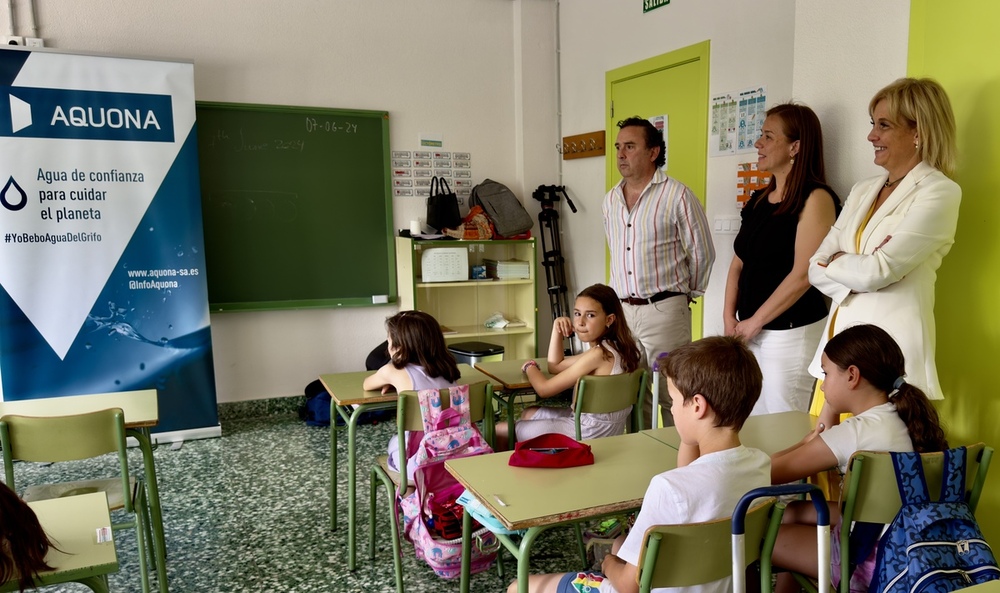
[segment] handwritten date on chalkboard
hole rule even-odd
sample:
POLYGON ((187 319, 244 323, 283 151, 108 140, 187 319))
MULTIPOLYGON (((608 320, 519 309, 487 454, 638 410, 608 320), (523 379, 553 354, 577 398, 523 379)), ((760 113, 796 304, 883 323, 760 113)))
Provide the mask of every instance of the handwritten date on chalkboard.
POLYGON ((316 132, 325 132, 336 133, 340 132, 350 134, 359 132, 357 123, 329 120, 320 121, 312 117, 305 117, 306 131, 311 133, 316 132))

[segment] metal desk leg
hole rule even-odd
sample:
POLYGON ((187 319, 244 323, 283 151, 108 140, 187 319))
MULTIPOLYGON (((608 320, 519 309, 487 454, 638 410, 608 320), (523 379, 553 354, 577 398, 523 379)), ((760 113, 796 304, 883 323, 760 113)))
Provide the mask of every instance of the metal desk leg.
POLYGON ((469 593, 470 583, 471 555, 471 542, 472 522, 471 513, 463 512, 462 539, 462 546, 460 576, 460 593, 469 593))
POLYGON ((517 556, 517 571, 518 593, 528 593, 528 586, 530 551, 534 542, 543 532, 552 526, 538 526, 529 528, 521 540, 517 556))
POLYGON ((331 406, 330 445, 331 449, 330 464, 330 481, 331 485, 330 502, 331 530, 336 532, 337 526, 337 499, 338 495, 337 480, 337 468, 338 458, 337 435, 338 432, 336 419, 338 415, 342 415, 340 408, 331 401, 331 406))
MULTIPOLYGON (((357 423, 362 413, 368 410, 395 408, 396 402, 356 405, 349 415, 344 407, 336 407, 337 413, 345 420, 348 433, 348 563, 347 570, 354 570, 356 566, 356 518, 357 512, 356 503, 356 467, 357 463, 356 444, 356 433, 357 423)), ((331 486, 332 490, 331 501, 335 509, 336 483, 335 448, 331 453, 331 486)), ((334 418, 331 418, 331 444, 335 447, 336 442, 334 418)))
MULTIPOLYGON (((157 574, 157 578, 160 592, 165 593, 169 592, 166 567, 166 554, 165 537, 159 496, 151 440, 148 429, 128 429, 126 433, 138 441, 143 457, 143 462, 152 526, 157 574)), ((139 553, 144 553, 141 549, 139 553)))

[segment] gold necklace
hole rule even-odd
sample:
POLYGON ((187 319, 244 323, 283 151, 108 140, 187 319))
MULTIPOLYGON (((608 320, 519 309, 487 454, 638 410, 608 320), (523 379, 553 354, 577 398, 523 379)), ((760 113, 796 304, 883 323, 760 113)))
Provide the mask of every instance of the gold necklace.
POLYGON ((903 178, 904 177, 901 177, 894 181, 886 181, 883 186, 885 188, 890 188, 899 183, 903 178))

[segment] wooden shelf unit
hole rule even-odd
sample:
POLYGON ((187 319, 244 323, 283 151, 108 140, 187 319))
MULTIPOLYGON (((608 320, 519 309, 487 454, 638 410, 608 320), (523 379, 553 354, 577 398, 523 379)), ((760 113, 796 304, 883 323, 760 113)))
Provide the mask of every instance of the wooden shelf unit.
POLYGON ((400 310, 415 309, 431 314, 443 325, 454 332, 445 334, 446 342, 480 341, 503 346, 505 359, 535 357, 537 340, 536 247, 534 239, 518 240, 451 241, 426 241, 396 237, 397 282, 400 310), (529 279, 451 281, 447 282, 422 282, 421 259, 424 250, 437 247, 463 247, 469 250, 469 266, 482 265, 485 259, 508 260, 515 259, 529 262, 529 279), (502 313, 505 318, 523 320, 527 326, 499 329, 484 327, 484 321, 496 312, 502 313))

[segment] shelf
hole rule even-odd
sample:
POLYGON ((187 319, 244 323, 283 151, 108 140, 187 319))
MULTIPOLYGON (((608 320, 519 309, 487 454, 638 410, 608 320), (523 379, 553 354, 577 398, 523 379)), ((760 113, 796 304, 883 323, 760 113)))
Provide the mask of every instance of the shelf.
POLYGON ((418 288, 473 287, 490 287, 506 285, 530 285, 535 282, 531 279, 517 279, 501 280, 497 279, 479 280, 474 280, 450 282, 422 282, 418 279, 415 285, 418 288))
POLYGON ((447 326, 454 332, 443 334, 446 339, 460 338, 481 337, 534 334, 535 328, 527 326, 516 327, 512 328, 502 328, 496 329, 483 326, 471 325, 473 326, 447 326))

